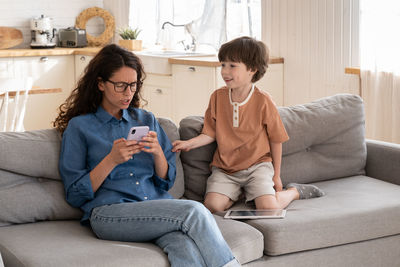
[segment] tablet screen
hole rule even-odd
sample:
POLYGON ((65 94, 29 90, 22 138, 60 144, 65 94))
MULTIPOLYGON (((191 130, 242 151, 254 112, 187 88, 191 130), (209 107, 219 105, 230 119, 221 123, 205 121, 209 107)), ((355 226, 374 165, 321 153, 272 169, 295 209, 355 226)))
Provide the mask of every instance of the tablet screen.
POLYGON ((284 218, 286 213, 286 210, 280 209, 276 209, 278 210, 232 210, 227 212, 224 218, 241 219, 249 219, 270 218, 284 218))

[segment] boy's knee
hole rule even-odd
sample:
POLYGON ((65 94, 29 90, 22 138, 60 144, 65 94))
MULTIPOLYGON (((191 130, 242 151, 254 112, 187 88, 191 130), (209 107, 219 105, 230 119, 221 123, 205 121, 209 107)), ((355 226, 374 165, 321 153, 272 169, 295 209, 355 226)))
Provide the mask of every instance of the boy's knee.
POLYGON ((272 197, 267 197, 269 198, 263 197, 261 197, 255 201, 256 207, 258 209, 279 209, 280 207, 275 197, 274 196, 272 197))
POLYGON ((212 213, 224 211, 224 206, 219 203, 216 203, 216 202, 205 199, 204 204, 205 207, 212 213))

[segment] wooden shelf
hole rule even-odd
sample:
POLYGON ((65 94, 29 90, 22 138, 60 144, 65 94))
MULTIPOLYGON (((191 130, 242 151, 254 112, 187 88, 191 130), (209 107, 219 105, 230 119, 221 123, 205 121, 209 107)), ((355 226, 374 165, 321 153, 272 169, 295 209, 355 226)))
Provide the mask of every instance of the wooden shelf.
MULTIPOLYGON (((29 91, 28 95, 38 94, 42 94, 57 93, 62 92, 62 89, 60 88, 42 88, 35 86, 29 91)), ((12 97, 16 96, 16 91, 10 91, 9 94, 10 97, 12 97)), ((4 96, 5 94, 5 92, 1 92, 3 93, 0 93, 0 97, 4 96)))

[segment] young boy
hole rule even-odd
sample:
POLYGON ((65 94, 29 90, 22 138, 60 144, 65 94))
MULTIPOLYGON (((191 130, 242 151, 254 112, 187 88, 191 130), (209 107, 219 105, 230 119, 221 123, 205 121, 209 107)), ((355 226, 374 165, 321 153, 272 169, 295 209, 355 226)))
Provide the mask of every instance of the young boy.
POLYGON ((265 74, 269 57, 267 47, 261 42, 249 37, 240 37, 222 45, 219 51, 218 58, 222 65, 221 74, 227 86, 214 91, 211 96, 208 108, 205 114, 202 133, 198 136, 186 141, 177 140, 173 144, 173 151, 187 151, 217 141, 217 147, 211 164, 212 173, 207 182, 207 188, 204 204, 212 213, 226 210, 240 197, 242 187, 247 201, 255 200, 256 209, 282 209, 289 205, 293 200, 322 196, 323 192, 313 185, 290 184, 283 191, 280 173, 282 150, 282 143, 289 139, 276 107, 270 96, 253 85, 265 74))

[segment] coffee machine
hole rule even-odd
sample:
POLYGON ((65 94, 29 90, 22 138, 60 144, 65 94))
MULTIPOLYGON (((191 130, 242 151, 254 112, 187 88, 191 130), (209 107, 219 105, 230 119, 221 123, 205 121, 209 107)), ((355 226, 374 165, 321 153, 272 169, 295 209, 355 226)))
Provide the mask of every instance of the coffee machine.
POLYGON ((56 45, 55 38, 56 34, 56 30, 57 29, 53 28, 52 18, 46 17, 43 14, 39 17, 31 19, 31 42, 30 47, 36 49, 54 48, 56 45))

